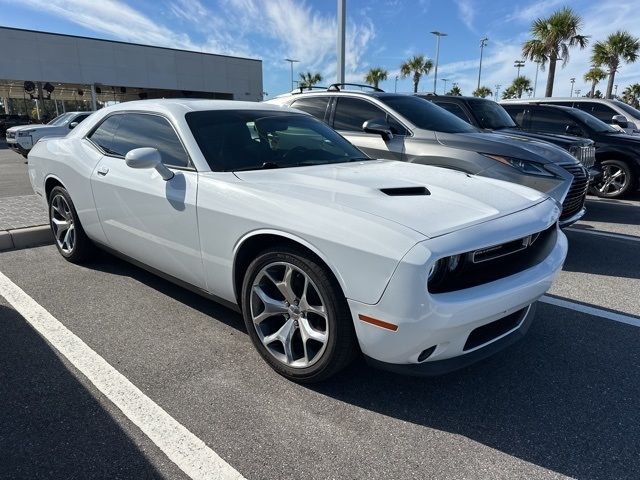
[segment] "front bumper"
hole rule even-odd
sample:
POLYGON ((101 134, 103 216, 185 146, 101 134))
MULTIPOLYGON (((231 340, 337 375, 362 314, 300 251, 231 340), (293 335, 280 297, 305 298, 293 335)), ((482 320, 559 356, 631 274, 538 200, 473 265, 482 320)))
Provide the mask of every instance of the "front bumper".
POLYGON ((6 140, 7 146, 16 152, 26 156, 31 149, 32 147, 32 140, 30 136, 28 137, 11 138, 7 137, 6 140))
POLYGON ((494 240, 501 236, 501 242, 506 240, 502 232, 509 231, 513 239, 546 229, 557 217, 558 210, 555 206, 555 219, 544 206, 548 201, 513 216, 529 219, 527 227, 514 225, 513 219, 509 216, 423 242, 412 249, 398 266, 379 302, 373 306, 348 299, 361 351, 374 363, 399 365, 401 370, 442 372, 467 365, 494 352, 508 344, 507 337, 514 339, 524 334, 533 314, 530 309, 517 327, 470 348, 468 342, 472 333, 479 328, 528 308, 548 290, 563 265, 567 251, 567 238, 558 228, 554 245, 543 260, 531 267, 510 276, 469 288, 445 293, 432 294, 427 291, 427 270, 425 266, 425 247, 429 252, 426 263, 432 258, 437 258, 499 243, 494 240), (381 320, 397 327, 395 332, 363 320, 361 316, 381 320), (424 359, 420 354, 432 348, 432 352, 424 359), (426 364, 447 361, 431 368, 426 364))

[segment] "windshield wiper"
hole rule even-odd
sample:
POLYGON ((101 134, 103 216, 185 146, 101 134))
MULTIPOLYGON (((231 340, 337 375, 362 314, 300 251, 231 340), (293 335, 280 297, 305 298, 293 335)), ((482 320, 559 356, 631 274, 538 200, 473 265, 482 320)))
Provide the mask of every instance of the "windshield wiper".
POLYGON ((264 162, 263 164, 258 166, 258 165, 251 166, 238 168, 233 168, 226 171, 247 171, 251 170, 268 169, 272 169, 281 168, 279 167, 281 166, 274 162, 264 162))

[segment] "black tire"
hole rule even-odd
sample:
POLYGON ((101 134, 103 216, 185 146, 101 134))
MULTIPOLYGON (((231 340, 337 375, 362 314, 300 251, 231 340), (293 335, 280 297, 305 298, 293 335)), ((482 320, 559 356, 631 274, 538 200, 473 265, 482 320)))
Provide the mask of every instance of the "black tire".
POLYGON ((96 248, 92 241, 88 238, 82 227, 74 205, 69 194, 65 188, 56 185, 51 191, 48 198, 50 227, 54 236, 54 241, 59 252, 67 261, 74 263, 84 263, 95 255, 96 248), (58 197, 62 197, 68 207, 67 215, 71 217, 74 229, 74 239, 72 248, 65 249, 60 243, 56 237, 57 231, 53 216, 56 211, 53 207, 54 202, 58 203, 58 197))
POLYGON ((315 383, 327 379, 348 365, 358 352, 353 322, 347 302, 339 286, 332 273, 310 255, 300 250, 286 246, 276 247, 263 251, 247 268, 243 282, 241 304, 246 327, 252 342, 266 362, 278 373, 290 380, 300 383, 315 383), (263 343, 253 322, 251 306, 253 287, 257 277, 263 269, 274 263, 288 263, 302 271, 312 282, 325 303, 326 321, 325 326, 328 336, 324 349, 312 365, 304 367, 292 367, 275 358, 263 343))
POLYGON ((637 180, 635 172, 627 162, 619 160, 603 160, 601 164, 603 171, 603 176, 601 180, 590 188, 591 193, 602 198, 619 198, 623 197, 634 190, 637 180), (613 182, 614 179, 610 178, 612 172, 620 174, 616 182, 613 182), (619 180, 622 176, 622 181, 619 180))

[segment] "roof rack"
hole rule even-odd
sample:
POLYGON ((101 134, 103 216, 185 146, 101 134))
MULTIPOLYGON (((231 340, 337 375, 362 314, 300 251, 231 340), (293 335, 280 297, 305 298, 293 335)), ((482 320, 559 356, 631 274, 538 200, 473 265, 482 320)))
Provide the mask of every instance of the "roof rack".
POLYGON ((324 86, 318 86, 312 85, 314 86, 300 86, 291 91, 291 94, 299 94, 304 92, 305 91, 310 91, 314 89, 324 90, 324 91, 328 90, 328 88, 324 86))
POLYGON ((381 89, 367 84, 347 83, 332 83, 327 89, 327 91, 341 91, 340 87, 349 86, 353 86, 363 88, 368 88, 374 91, 375 92, 383 92, 385 91, 381 89))

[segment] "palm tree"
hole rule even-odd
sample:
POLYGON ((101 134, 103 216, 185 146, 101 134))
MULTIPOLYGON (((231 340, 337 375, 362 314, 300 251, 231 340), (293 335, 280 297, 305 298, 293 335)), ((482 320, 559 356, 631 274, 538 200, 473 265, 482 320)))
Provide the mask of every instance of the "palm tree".
POLYGON ((492 90, 488 87, 484 86, 481 86, 472 92, 472 95, 475 97, 485 98, 489 96, 492 96, 493 94, 492 90))
POLYGON ((376 68, 371 68, 368 72, 365 77, 365 83, 372 85, 376 88, 378 88, 379 82, 387 80, 388 75, 388 71, 380 67, 374 67, 376 68))
POLYGON ((543 69, 548 62, 549 66, 548 75, 545 93, 546 98, 552 96, 557 61, 562 58, 562 67, 566 66, 569 59, 569 48, 577 45, 582 49, 587 45, 588 41, 587 37, 579 34, 582 24, 582 19, 569 8, 565 7, 551 14, 548 18, 539 18, 534 21, 530 30, 533 38, 524 43, 522 49, 523 56, 532 61, 539 61, 543 69))
POLYGON ((608 67, 608 72, 609 76, 606 94, 606 98, 611 98, 615 75, 622 60, 628 64, 636 61, 640 50, 640 39, 625 31, 617 31, 607 37, 607 41, 599 41, 594 44, 592 55, 592 62, 596 67, 604 66, 608 67))
POLYGON ((513 84, 503 90, 501 97, 503 99, 512 99, 517 98, 517 93, 516 89, 513 84))
POLYGON ((425 59, 424 55, 415 55, 414 57, 403 63, 400 68, 400 74, 401 78, 405 78, 410 75, 413 74, 414 93, 417 93, 419 82, 423 74, 428 75, 433 67, 433 62, 429 59, 425 59))
POLYGON ((462 96, 462 93, 460 88, 458 85, 454 85, 447 94, 447 95, 456 96, 462 96))
POLYGON ((317 72, 313 74, 309 71, 305 73, 299 73, 300 82, 299 80, 299 86, 303 88, 307 88, 311 89, 312 86, 322 81, 322 77, 320 73, 317 72))
POLYGON ((598 83, 603 80, 607 77, 607 73, 599 67, 593 67, 586 73, 585 73, 584 77, 585 82, 590 82, 591 80, 592 84, 589 96, 593 98, 595 94, 595 90, 598 83))
POLYGON ((622 100, 635 108, 639 108, 640 104, 640 83, 636 83, 628 86, 622 93, 622 100))
POLYGON ((514 91, 517 96, 517 98, 521 98, 524 91, 531 89, 531 80, 524 76, 517 76, 513 81, 511 85, 514 91))

